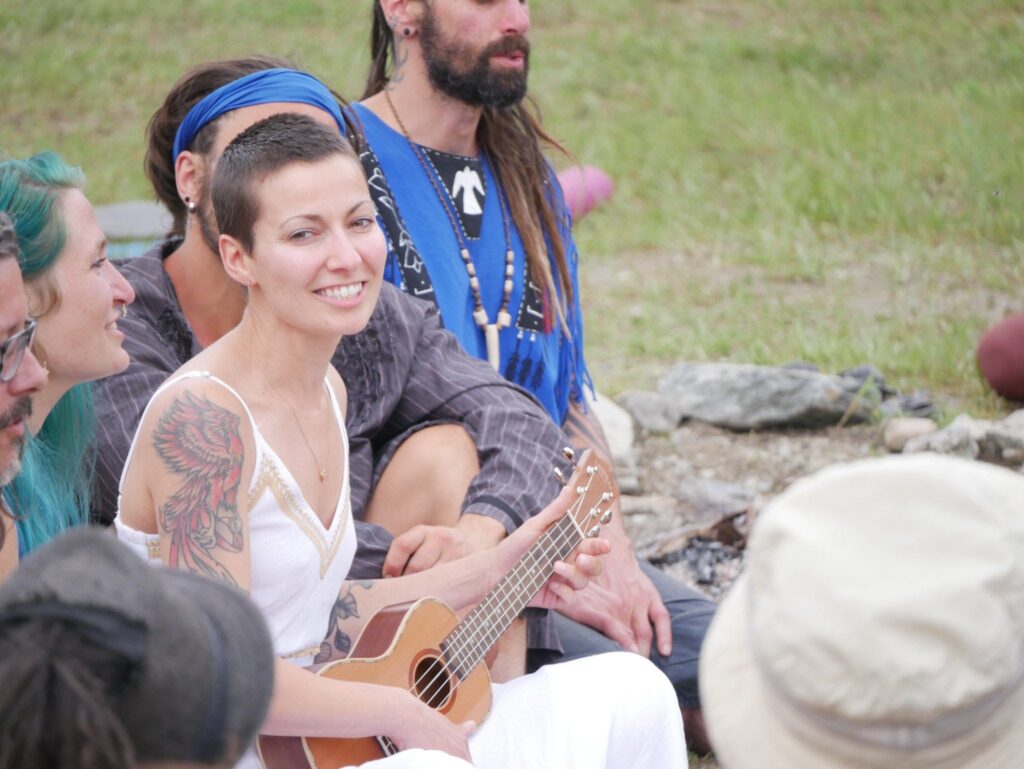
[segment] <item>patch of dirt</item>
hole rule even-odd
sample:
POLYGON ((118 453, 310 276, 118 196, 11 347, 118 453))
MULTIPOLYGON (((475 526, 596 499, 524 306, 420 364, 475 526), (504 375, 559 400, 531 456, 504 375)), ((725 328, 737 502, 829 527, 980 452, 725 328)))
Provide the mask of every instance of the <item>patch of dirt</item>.
POLYGON ((695 421, 684 424, 667 436, 654 436, 641 440, 641 465, 649 468, 642 483, 653 493, 669 493, 672 476, 659 471, 660 462, 666 457, 677 457, 690 464, 697 475, 736 483, 762 494, 778 494, 794 480, 831 464, 882 453, 879 428, 871 424, 812 430, 783 430, 739 433, 695 421))
POLYGON ((739 433, 699 422, 688 422, 667 435, 641 436, 636 445, 637 466, 635 470, 641 500, 624 498, 625 523, 638 549, 644 550, 674 532, 695 531, 714 522, 719 516, 705 516, 679 500, 681 485, 693 479, 712 479, 741 487, 752 494, 754 508, 758 509, 796 480, 828 465, 884 453, 878 425, 862 425, 813 430, 783 430, 739 433))

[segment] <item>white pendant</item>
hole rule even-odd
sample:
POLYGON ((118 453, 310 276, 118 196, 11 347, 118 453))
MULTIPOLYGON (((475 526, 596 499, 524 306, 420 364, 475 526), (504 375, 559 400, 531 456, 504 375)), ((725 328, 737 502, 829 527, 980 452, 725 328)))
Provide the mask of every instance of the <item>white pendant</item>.
POLYGON ((499 352, 499 328, 497 324, 489 323, 484 326, 485 338, 488 360, 494 369, 497 371, 500 365, 499 352))

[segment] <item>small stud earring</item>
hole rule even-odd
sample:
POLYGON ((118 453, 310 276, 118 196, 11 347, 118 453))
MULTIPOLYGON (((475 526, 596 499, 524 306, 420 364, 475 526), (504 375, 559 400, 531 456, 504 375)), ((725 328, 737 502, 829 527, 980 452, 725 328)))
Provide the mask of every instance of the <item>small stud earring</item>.
POLYGON ((406 28, 403 28, 403 33, 404 37, 409 38, 412 34, 412 29, 408 27, 404 27, 406 28))
POLYGON ((189 214, 193 214, 196 212, 197 206, 195 202, 187 195, 184 199, 185 204, 189 214))

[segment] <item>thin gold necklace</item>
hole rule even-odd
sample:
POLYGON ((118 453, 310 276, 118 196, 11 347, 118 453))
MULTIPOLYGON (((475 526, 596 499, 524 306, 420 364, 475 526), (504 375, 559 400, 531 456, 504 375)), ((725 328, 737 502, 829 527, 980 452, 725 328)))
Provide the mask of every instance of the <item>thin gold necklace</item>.
POLYGON ((327 476, 330 459, 330 439, 329 432, 327 432, 326 442, 327 466, 321 466, 317 457, 305 433, 295 410, 290 401, 281 394, 270 380, 264 374, 264 379, 279 398, 286 403, 293 416, 295 422, 318 471, 318 476, 320 483, 324 482, 327 476))
POLYGON ((467 245, 464 238, 461 225, 452 209, 454 204, 442 190, 422 153, 422 149, 412 139, 393 103, 389 92, 386 87, 383 92, 389 107, 404 137, 416 156, 450 222, 451 227, 459 245, 460 255, 468 276, 474 302, 473 320, 484 333, 488 360, 494 369, 498 371, 500 364, 499 331, 512 325, 509 307, 513 284, 515 254, 511 247, 509 218, 505 201, 499 186, 495 183, 495 193, 499 201, 504 229, 506 250, 502 302, 494 323, 491 322, 482 302, 479 279, 467 245))

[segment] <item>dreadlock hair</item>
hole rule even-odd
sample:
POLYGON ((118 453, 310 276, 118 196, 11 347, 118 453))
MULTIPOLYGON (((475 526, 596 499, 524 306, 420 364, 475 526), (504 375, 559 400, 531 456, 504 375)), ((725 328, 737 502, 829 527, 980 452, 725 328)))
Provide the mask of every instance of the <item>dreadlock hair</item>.
MULTIPOLYGON (((147 145, 144 161, 144 170, 158 198, 169 210, 174 219, 170 235, 184 236, 187 209, 178 194, 174 161, 172 155, 175 134, 193 106, 214 90, 255 72, 278 68, 296 69, 295 65, 284 59, 263 55, 255 55, 243 58, 220 60, 200 64, 184 74, 173 86, 162 104, 151 117, 146 129, 147 145)), ((187 149, 204 156, 210 152, 215 143, 221 118, 217 118, 202 128, 187 149)), ((357 137, 344 99, 331 90, 340 105, 346 122, 346 132, 349 137, 357 137)))
MULTIPOLYGON (((556 212, 556 196, 549 181, 550 169, 541 147, 548 146, 571 158, 572 154, 543 128, 539 108, 528 96, 518 104, 499 109, 484 107, 477 133, 478 144, 492 165, 498 182, 505 192, 513 221, 520 233, 525 248, 530 275, 538 284, 551 306, 566 335, 570 335, 564 307, 572 306, 573 292, 568 259, 559 230, 559 216, 556 212)), ((389 81, 391 68, 395 59, 395 37, 378 0, 373 0, 373 16, 370 38, 371 65, 361 99, 365 99, 384 89, 389 81)))
POLYGON ((134 746, 112 705, 120 684, 128 680, 130 675, 127 665, 119 656, 91 643, 79 633, 73 623, 57 619, 11 623, 0 629, 0 677, 5 683, 0 689, 0 769, 49 769, 54 766, 78 769, 134 769, 136 765, 134 746))

